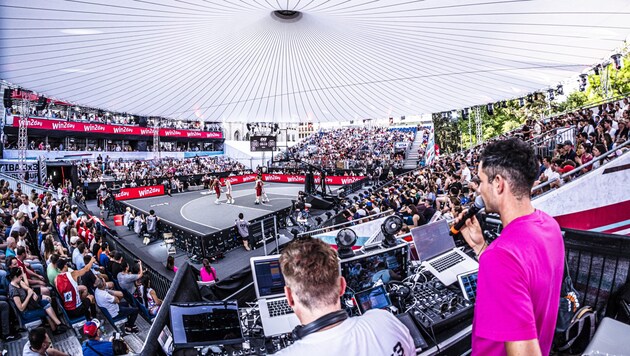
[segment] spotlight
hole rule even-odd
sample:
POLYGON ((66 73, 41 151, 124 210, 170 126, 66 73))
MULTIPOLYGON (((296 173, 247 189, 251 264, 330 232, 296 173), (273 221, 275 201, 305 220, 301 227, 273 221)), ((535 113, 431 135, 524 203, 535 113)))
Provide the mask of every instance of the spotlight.
POLYGON ((579 85, 579 90, 580 92, 584 92, 586 88, 587 84, 588 75, 586 74, 581 74, 579 77, 578 81, 579 85))
POLYGON ((600 75, 602 68, 601 64, 598 64, 593 67, 593 70, 596 75, 600 75))
POLYGON ((397 245, 397 240, 395 235, 402 229, 403 223, 402 218, 397 215, 392 215, 385 219, 385 220, 381 226, 381 232, 383 233, 384 237, 382 244, 385 247, 392 247, 397 245))
POLYGON ((329 211, 328 210, 325 214, 327 218, 327 219, 331 219, 333 215, 333 213, 329 211))
POLYGON ((563 86, 562 85, 558 85, 556 89, 557 96, 558 95, 562 95, 564 94, 563 90, 563 86))
POLYGON ((315 217, 315 219, 317 226, 321 225, 322 223, 322 218, 320 216, 316 216, 318 217, 315 217))
POLYGON ((622 69, 623 65, 621 54, 613 54, 611 57, 612 60, 616 70, 618 70, 622 69))
POLYGON ((355 244, 357 240, 357 236, 353 229, 345 228, 340 230, 337 234, 335 241, 337 245, 337 251, 340 259, 348 258, 354 256, 354 252, 353 252, 352 248, 355 244))
POLYGON ((274 131, 277 132, 279 131, 279 126, 276 122, 274 125, 274 131))
POLYGON ((507 101, 502 101, 502 108, 507 108, 508 106, 508 105, 507 101))
POLYGON ((246 127, 249 133, 250 132, 252 131, 252 126, 249 122, 248 124, 247 122, 246 127))
POLYGON ((553 101, 554 99, 554 91, 553 89, 549 89, 548 92, 548 97, 550 101, 553 101))
POLYGON ((293 236, 293 239, 296 240, 298 239, 298 234, 301 232, 295 228, 291 229, 290 231, 293 236))
POLYGON ((519 97, 519 106, 521 107, 525 106, 525 99, 521 97, 520 99, 519 97))
POLYGON ((494 113, 493 109, 493 105, 494 104, 490 103, 488 104, 487 105, 487 111, 490 116, 492 116, 494 113))
POLYGON ((468 108, 464 108, 462 111, 462 118, 464 119, 468 119, 469 115, 469 110, 468 108))

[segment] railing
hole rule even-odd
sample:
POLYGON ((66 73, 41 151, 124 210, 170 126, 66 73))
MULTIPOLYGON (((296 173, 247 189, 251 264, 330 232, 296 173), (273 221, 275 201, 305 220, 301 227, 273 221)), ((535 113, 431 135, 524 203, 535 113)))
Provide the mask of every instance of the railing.
POLYGON ((388 216, 393 214, 395 212, 392 210, 387 210, 387 211, 372 215, 369 215, 355 220, 349 221, 326 227, 308 231, 298 234, 299 237, 311 237, 318 234, 327 232, 339 229, 346 227, 364 223, 370 221, 375 220, 382 217, 388 216))
MULTIPOLYGON (((617 150, 630 146, 630 138, 629 140, 600 156, 594 158, 590 161, 570 171, 563 174, 557 179, 540 184, 532 188, 532 193, 541 190, 545 190, 542 188, 546 188, 552 183, 559 180, 564 179, 582 171, 582 169, 593 166, 592 165, 596 162, 602 161, 612 155, 616 153, 617 150)), ((628 155, 628 152, 623 153, 628 155)), ((587 175, 590 171, 586 173, 587 175)))
POLYGON ((35 190, 38 194, 44 194, 48 192, 52 193, 54 198, 58 198, 56 192, 43 186, 34 183, 26 182, 22 180, 6 174, 0 172, 0 179, 4 179, 5 181, 9 182, 9 186, 13 191, 17 191, 17 185, 20 184, 22 192, 26 194, 30 194, 31 190, 35 190))

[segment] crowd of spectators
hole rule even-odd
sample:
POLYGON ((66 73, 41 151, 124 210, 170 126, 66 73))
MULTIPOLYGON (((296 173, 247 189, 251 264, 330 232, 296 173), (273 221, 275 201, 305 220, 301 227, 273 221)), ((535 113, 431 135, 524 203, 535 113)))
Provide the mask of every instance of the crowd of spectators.
MULTIPOLYGON (((617 148, 628 141, 628 121, 630 106, 627 98, 619 101, 601 105, 596 108, 578 110, 552 118, 538 121, 530 120, 519 129, 498 137, 494 140, 516 137, 530 142, 539 154, 540 168, 536 185, 543 184, 543 186, 533 191, 534 195, 553 189, 587 172, 624 153, 629 147, 617 148), (563 175, 588 162, 592 164, 570 175, 563 175), (596 159, 607 152, 611 153, 606 159, 596 159)), ((382 188, 361 193, 342 213, 346 220, 362 221, 371 215, 391 209, 402 216, 405 224, 401 234, 409 232, 410 228, 428 223, 437 214, 452 220, 462 211, 464 206, 475 199, 479 185, 478 170, 478 158, 485 145, 491 141, 448 156, 439 156, 431 164, 407 174, 392 177, 382 188)))
MULTIPOLYGON (((105 112, 87 108, 71 107, 63 105, 53 105, 46 109, 37 111, 36 106, 37 102, 33 102, 29 110, 30 117, 42 117, 48 119, 94 123, 135 126, 139 126, 140 122, 138 117, 133 115, 105 112)), ((176 120, 165 118, 148 118, 146 127, 154 127, 159 119, 160 128, 167 128, 189 130, 212 131, 222 131, 221 123, 215 122, 191 121, 176 120)), ((21 107, 6 108, 7 115, 21 115, 21 107)))
MULTIPOLYGON (((317 132, 287 150, 281 158, 288 159, 296 158, 307 163, 326 170, 347 169, 366 169, 371 172, 380 169, 393 167, 402 168, 406 150, 410 144, 414 141, 416 130, 405 130, 389 129, 385 127, 351 127, 317 132)), ((301 168, 301 162, 287 162, 282 167, 291 168, 301 168)))
POLYGON ((65 197, 56 198, 52 192, 38 195, 35 191, 23 192, 18 184, 17 190, 12 190, 7 182, 0 180, 0 322, 2 326, 0 337, 5 341, 12 341, 23 335, 16 318, 32 321, 40 318, 54 334, 63 334, 70 328, 63 313, 72 318, 84 317, 88 320, 106 319, 106 312, 111 318, 126 317, 125 333, 138 333, 135 321, 143 305, 150 316, 154 316, 161 305, 161 300, 152 288, 148 279, 143 273, 141 261, 135 265, 128 265, 120 252, 112 251, 103 239, 104 229, 99 219, 85 215, 65 197), (18 315, 11 314, 8 303, 14 303, 18 315), (102 315, 98 315, 97 307, 102 315))

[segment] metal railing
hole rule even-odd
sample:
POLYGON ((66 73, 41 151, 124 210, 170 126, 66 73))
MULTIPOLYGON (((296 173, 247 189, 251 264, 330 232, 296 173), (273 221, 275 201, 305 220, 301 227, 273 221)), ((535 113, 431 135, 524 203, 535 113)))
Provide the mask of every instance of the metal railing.
POLYGON ((17 188, 17 185, 20 184, 23 193, 29 194, 31 190, 35 190, 39 194, 44 194, 48 192, 52 193, 54 198, 58 198, 56 192, 41 185, 29 182, 26 182, 21 179, 2 173, 0 173, 0 178, 8 182, 9 182, 9 188, 16 192, 17 188))

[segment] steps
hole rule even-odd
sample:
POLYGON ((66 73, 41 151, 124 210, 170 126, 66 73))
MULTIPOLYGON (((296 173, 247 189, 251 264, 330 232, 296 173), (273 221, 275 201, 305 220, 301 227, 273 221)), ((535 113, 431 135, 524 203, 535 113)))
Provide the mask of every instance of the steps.
POLYGON ((422 142, 422 134, 416 134, 415 138, 409 150, 408 149, 406 160, 405 158, 403 169, 413 169, 417 168, 420 158, 418 153, 418 149, 419 149, 422 142))

